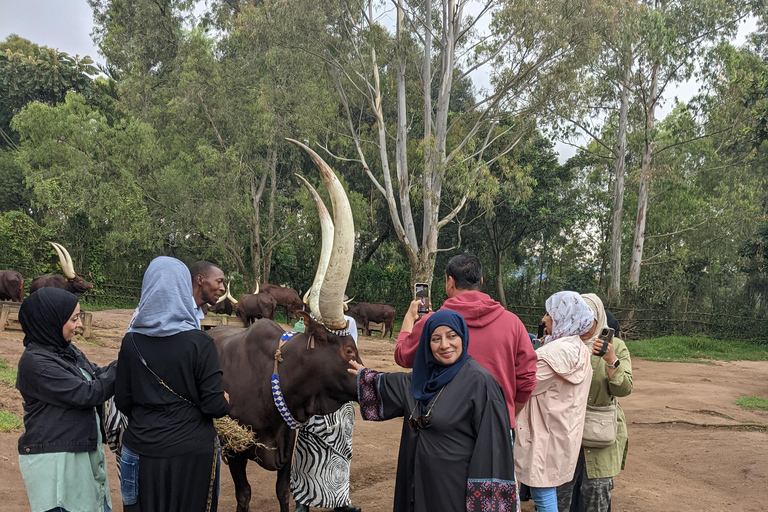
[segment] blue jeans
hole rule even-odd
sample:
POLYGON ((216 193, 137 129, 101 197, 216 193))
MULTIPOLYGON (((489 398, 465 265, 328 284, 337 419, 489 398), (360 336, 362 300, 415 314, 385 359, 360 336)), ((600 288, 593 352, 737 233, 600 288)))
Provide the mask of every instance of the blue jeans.
POLYGON ((537 512, 558 512, 557 496, 556 487, 530 487, 530 492, 536 507, 537 512))

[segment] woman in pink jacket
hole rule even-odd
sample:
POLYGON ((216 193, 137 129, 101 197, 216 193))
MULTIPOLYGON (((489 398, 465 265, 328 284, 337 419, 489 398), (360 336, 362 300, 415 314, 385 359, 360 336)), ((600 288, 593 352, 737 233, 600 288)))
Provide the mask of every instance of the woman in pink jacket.
POLYGON ((594 323, 594 315, 578 293, 564 290, 549 297, 546 302, 546 314, 543 319, 548 333, 537 353, 537 384, 530 399, 516 416, 515 469, 519 481, 529 486, 538 512, 558 512, 556 487, 572 479, 580 449, 587 400, 593 371, 590 362, 590 351, 579 337, 591 329, 594 323))

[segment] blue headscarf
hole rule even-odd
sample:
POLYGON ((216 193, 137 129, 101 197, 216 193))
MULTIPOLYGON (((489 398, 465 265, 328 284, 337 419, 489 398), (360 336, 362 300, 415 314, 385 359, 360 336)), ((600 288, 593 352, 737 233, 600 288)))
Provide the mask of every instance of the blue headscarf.
POLYGON ((182 332, 200 328, 196 305, 192 292, 192 280, 190 272, 186 265, 179 260, 171 257, 161 256, 152 260, 145 273, 142 284, 141 298, 137 310, 132 319, 127 332, 134 332, 154 337, 166 337, 182 332))
POLYGON ((450 310, 439 310, 426 319, 414 360, 411 391, 415 399, 425 404, 429 402, 440 390, 444 386, 454 378, 461 368, 470 358, 468 351, 469 336, 466 322, 460 314, 450 310), (430 344, 431 337, 435 329, 440 326, 447 326, 454 330, 462 339, 462 352, 458 359, 453 364, 446 366, 438 362, 432 352, 430 344))

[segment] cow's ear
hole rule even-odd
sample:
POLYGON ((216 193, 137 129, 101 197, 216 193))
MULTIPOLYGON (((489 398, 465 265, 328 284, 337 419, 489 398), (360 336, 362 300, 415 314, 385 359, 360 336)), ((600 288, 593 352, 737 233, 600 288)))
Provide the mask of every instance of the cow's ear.
POLYGON ((295 311, 296 315, 303 319, 305 326, 305 333, 309 334, 315 337, 316 340, 323 342, 327 341, 327 332, 324 326, 315 320, 311 318, 309 312, 303 311, 295 311))
POLYGON ((311 318, 308 312, 301 310, 297 310, 294 312, 296 316, 302 318, 304 322, 305 326, 310 324, 310 322, 315 322, 311 318))

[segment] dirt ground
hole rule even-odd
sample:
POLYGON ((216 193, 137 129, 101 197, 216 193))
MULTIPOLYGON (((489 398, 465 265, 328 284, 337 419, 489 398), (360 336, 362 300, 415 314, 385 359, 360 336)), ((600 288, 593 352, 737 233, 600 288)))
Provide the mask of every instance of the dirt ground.
MULTIPOLYGON (((768 397, 768 362, 742 362, 707 364, 657 363, 635 358, 633 366, 635 388, 631 396, 621 400, 629 425, 629 453, 626 470, 615 479, 612 507, 614 511, 763 511, 768 510, 765 485, 768 480, 768 412, 744 410, 733 403, 741 395, 768 397)), ((351 472, 351 499, 365 511, 391 511, 401 422, 395 420, 380 423, 359 421, 355 422, 354 453, 351 472)), ((94 363, 105 364, 114 359, 132 310, 111 310, 93 313, 93 336, 88 340, 78 339, 75 343, 94 363)), ((16 449, 19 433, 0 433, 0 511, 23 511, 29 508, 19 469, 16 449)), ((250 463, 248 476, 254 491, 250 510, 267 512, 279 510, 274 491, 275 475, 250 463)), ((396 371, 400 368, 393 361, 394 342, 361 336, 358 346, 366 366, 383 371, 396 371)), ((23 351, 21 330, 0 331, 0 357, 14 367, 23 351)), ((0 385, 0 408, 22 415, 21 397, 16 390, 0 385)), ((234 487, 228 472, 224 467, 219 511, 235 511, 234 487)), ((111 463, 110 482, 115 512, 122 510, 113 456, 108 454, 111 463)), ((532 503, 527 502, 523 510, 533 511, 532 503)))

